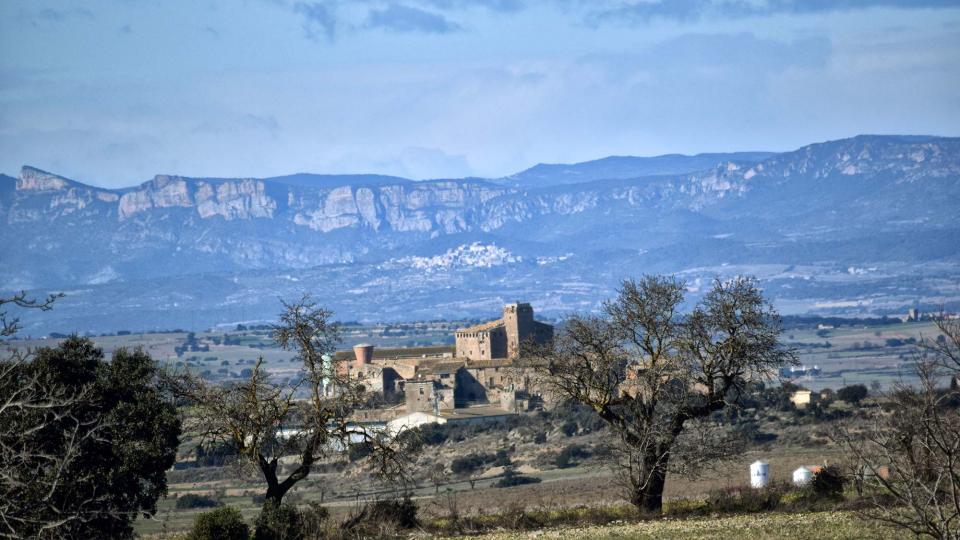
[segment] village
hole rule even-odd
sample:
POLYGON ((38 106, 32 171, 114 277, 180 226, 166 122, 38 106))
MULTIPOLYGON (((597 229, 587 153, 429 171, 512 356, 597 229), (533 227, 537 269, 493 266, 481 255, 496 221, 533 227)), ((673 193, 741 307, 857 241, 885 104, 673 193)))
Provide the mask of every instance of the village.
POLYGON ((352 352, 339 352, 336 364, 339 376, 362 384, 367 392, 381 395, 392 406, 356 411, 352 418, 356 423, 366 425, 385 425, 391 434, 430 423, 447 424, 493 422, 503 421, 510 416, 540 409, 550 405, 548 395, 533 369, 517 364, 521 343, 546 343, 553 335, 553 326, 535 320, 533 307, 527 303, 518 302, 504 305, 502 318, 456 330, 454 347, 437 348, 429 354, 414 355, 403 349, 379 349, 363 342, 354 346, 352 352))

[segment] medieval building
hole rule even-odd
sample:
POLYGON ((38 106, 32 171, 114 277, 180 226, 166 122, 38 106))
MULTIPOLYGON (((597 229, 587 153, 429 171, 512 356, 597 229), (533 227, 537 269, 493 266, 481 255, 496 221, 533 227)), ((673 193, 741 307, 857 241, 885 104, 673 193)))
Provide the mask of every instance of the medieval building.
POLYGON ((520 351, 520 346, 529 340, 539 343, 545 343, 553 337, 553 329, 551 325, 535 321, 533 315, 533 309, 529 303, 512 303, 503 307, 503 318, 459 330, 455 334, 456 341, 455 356, 468 360, 514 359, 520 351))

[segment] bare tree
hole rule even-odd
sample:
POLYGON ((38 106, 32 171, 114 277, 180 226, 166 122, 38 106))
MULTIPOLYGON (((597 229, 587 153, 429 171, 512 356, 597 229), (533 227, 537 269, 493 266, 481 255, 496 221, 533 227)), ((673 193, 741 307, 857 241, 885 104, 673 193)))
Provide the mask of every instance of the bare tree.
POLYGON ((317 461, 337 455, 352 443, 362 442, 374 448, 369 457, 375 462, 377 471, 388 478, 397 478, 403 474, 401 447, 383 433, 363 428, 351 422, 350 416, 364 401, 364 388, 357 382, 348 378, 335 356, 335 347, 339 340, 339 328, 330 319, 332 313, 318 306, 306 296, 296 303, 286 304, 272 335, 281 348, 295 351, 302 364, 300 376, 288 381, 276 381, 262 368, 262 360, 258 361, 248 379, 238 383, 223 385, 212 384, 189 372, 170 377, 175 392, 194 406, 194 413, 187 420, 191 432, 202 437, 207 442, 227 442, 235 448, 245 464, 255 467, 261 474, 267 486, 265 497, 267 503, 278 505, 293 486, 308 476, 317 461), (294 463, 288 473, 283 471, 280 460, 285 457, 294 463))
POLYGON ((960 539, 960 408, 960 391, 942 384, 944 378, 957 376, 960 372, 960 320, 949 320, 941 316, 936 325, 942 337, 921 340, 913 361, 919 376, 918 384, 912 385, 901 383, 877 405, 867 426, 847 425, 840 430, 837 437, 852 457, 853 470, 861 495, 872 504, 862 512, 864 516, 908 531, 919 537, 960 539))
POLYGON ((0 343, 18 333, 21 327, 19 317, 9 314, 8 310, 11 306, 23 309, 34 309, 42 311, 49 311, 56 300, 63 297, 62 293, 49 294, 45 299, 41 300, 27 296, 26 292, 22 291, 9 297, 0 297, 0 343))
MULTIPOLYGON (((30 350, 11 349, 9 357, 0 362, 0 538, 18 538, 28 535, 53 538, 64 537, 60 532, 69 522, 84 519, 84 514, 73 509, 59 509, 55 503, 54 495, 77 456, 81 445, 88 438, 96 437, 102 426, 90 424, 72 416, 74 405, 88 400, 89 389, 78 392, 56 383, 36 372, 28 373, 23 368, 30 358, 30 350), (54 452, 47 449, 30 447, 26 442, 29 436, 56 422, 72 425, 65 447, 54 452), (38 490, 41 506, 26 507, 23 495, 29 490, 38 490)), ((8 338, 15 336, 21 328, 19 317, 9 313, 8 308, 50 310, 59 295, 51 295, 42 301, 30 298, 23 291, 12 296, 0 298, 0 345, 6 344, 8 338)))
POLYGON ((67 538, 74 523, 94 517, 94 513, 84 509, 100 507, 109 494, 104 492, 66 507, 60 506, 58 494, 68 483, 88 483, 94 481, 97 472, 92 470, 79 475, 74 474, 82 449, 88 441, 102 441, 102 435, 108 426, 99 418, 80 418, 75 413, 79 406, 87 404, 91 398, 91 388, 72 389, 53 380, 45 374, 23 370, 23 357, 0 363, 0 414, 0 537, 9 538, 35 537, 40 538, 67 538), (62 445, 48 448, 31 443, 32 437, 54 425, 66 427, 62 445))
POLYGON ((703 421, 714 412, 737 405, 750 380, 770 375, 779 366, 795 361, 793 354, 779 344, 780 320, 774 309, 765 301, 754 279, 737 278, 727 282, 718 281, 686 317, 679 312, 684 298, 684 284, 673 278, 647 275, 638 281, 624 281, 617 298, 604 304, 601 316, 572 316, 549 346, 526 345, 524 356, 532 367, 540 371, 549 389, 554 395, 588 405, 610 426, 618 438, 617 462, 629 485, 631 502, 644 511, 660 512, 662 505, 662 495, 668 471, 694 472, 702 465, 737 450, 728 436, 703 421))
MULTIPOLYGON (((132 523, 136 516, 153 514, 157 498, 166 491, 165 470, 174 463, 179 425, 172 406, 155 384, 155 364, 145 352, 117 350, 111 363, 104 362, 103 352, 88 340, 72 336, 55 348, 42 348, 35 351, 15 347, 0 363, 0 538, 71 538, 94 537, 124 538, 133 537, 132 523)), ((49 310, 60 295, 52 295, 39 302, 20 294, 0 300, 0 339, 12 337, 19 329, 19 318, 6 314, 9 308, 49 310)))

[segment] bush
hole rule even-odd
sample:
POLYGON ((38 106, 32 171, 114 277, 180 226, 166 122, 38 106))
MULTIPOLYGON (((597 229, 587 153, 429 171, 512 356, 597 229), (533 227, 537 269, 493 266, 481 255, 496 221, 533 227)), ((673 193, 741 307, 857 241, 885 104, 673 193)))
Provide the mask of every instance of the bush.
POLYGON ((561 431, 568 437, 573 436, 578 430, 578 424, 574 421, 569 421, 564 423, 561 427, 561 431))
POLYGON ((866 386, 862 384, 857 384, 843 387, 836 392, 837 398, 848 403, 857 404, 869 394, 866 386))
POLYGON ((418 525, 417 512, 418 508, 408 493, 401 498, 381 500, 375 501, 371 507, 370 516, 378 521, 383 521, 390 522, 402 529, 410 529, 414 528, 418 525))
POLYGON ((782 496, 789 491, 790 487, 786 484, 771 484, 765 488, 756 489, 751 487, 742 486, 725 488, 713 490, 708 493, 705 502, 710 511, 727 513, 742 512, 754 513, 775 510, 780 506, 782 496))
POLYGON ((811 480, 810 486, 813 493, 818 498, 840 499, 843 495, 843 491, 845 480, 841 471, 838 466, 825 466, 816 473, 811 480))
POLYGON ((535 477, 527 476, 519 474, 512 470, 507 470, 501 479, 494 483, 494 487, 503 488, 521 485, 540 483, 542 479, 535 477))
POLYGON ((216 442, 205 445, 197 445, 196 450, 196 466, 222 467, 237 455, 237 450, 235 446, 232 442, 216 442))
POLYGON ((349 445, 348 457, 350 462, 354 462, 364 458, 373 453, 374 449, 373 445, 368 442, 362 442, 349 445))
POLYGON ((583 446, 574 444, 566 447, 555 457, 554 464, 559 468, 567 468, 575 465, 577 460, 584 459, 591 455, 590 451, 583 446))
POLYGON ((420 525, 416 515, 418 508, 408 493, 401 498, 381 500, 365 505, 341 525, 341 533, 350 538, 392 538, 396 536, 396 529, 411 529, 420 525))
POLYGON ((308 507, 301 510, 301 516, 303 524, 303 530, 305 538, 310 539, 314 539, 325 538, 325 527, 329 519, 329 509, 313 501, 308 507))
POLYGON ((756 444, 764 444, 776 440, 778 436, 775 434, 762 431, 756 421, 747 421, 736 425, 735 430, 744 440, 756 444))
POLYGON ((210 508, 218 507, 222 503, 208 496, 193 494, 186 494, 178 498, 176 504, 177 509, 210 508))
POLYGON ((453 459, 451 463, 451 472, 458 475, 467 474, 477 471, 486 464, 496 461, 497 457, 492 454, 476 454, 472 453, 465 456, 453 459))
POLYGON ((196 518, 191 532, 187 536, 187 540, 249 540, 249 528, 243 519, 241 514, 236 508, 225 506, 215 510, 199 514, 196 518))
POLYGON ((432 446, 443 444, 449 438, 449 432, 445 427, 438 424, 428 424, 418 427, 421 438, 424 444, 432 446))
POLYGON ((255 529, 254 540, 303 540, 303 521, 300 513, 295 506, 287 504, 277 505, 269 500, 264 506, 255 523, 255 529))
POLYGON ((502 449, 497 451, 493 462, 493 466, 508 467, 512 464, 509 454, 507 450, 502 449))
POLYGON ((533 438, 533 443, 538 445, 547 443, 547 436, 546 432, 541 431, 536 433, 533 438))

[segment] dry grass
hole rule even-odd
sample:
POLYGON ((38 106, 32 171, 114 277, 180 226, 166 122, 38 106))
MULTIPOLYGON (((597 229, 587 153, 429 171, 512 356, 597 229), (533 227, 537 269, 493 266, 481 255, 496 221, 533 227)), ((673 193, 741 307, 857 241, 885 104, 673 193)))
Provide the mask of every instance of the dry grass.
POLYGON ((555 539, 579 538, 602 539, 686 539, 735 538, 739 540, 759 540, 772 538, 806 540, 811 538, 826 539, 891 539, 903 537, 892 530, 861 520, 851 512, 785 513, 774 512, 760 514, 688 519, 667 519, 625 524, 568 527, 521 532, 498 532, 482 536, 486 540, 555 539))

